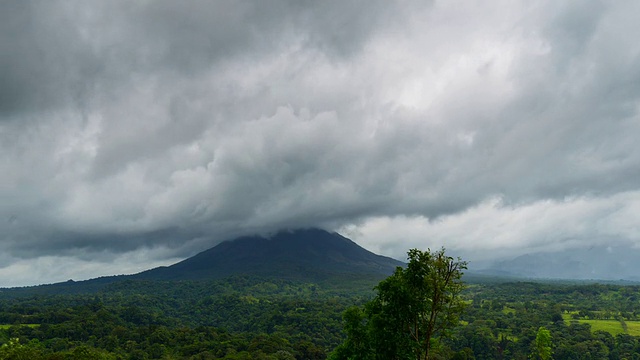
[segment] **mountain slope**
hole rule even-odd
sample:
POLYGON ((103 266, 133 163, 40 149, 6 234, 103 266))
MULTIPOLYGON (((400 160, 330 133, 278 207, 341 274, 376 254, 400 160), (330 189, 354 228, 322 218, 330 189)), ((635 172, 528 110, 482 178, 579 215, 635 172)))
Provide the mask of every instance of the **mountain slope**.
POLYGON ((399 261, 372 253, 339 234, 317 229, 304 229, 306 230, 282 231, 271 237, 251 236, 225 242, 174 265, 149 270, 133 276, 136 278, 154 280, 192 280, 221 278, 232 275, 250 275, 296 279, 306 278, 315 280, 338 276, 361 275, 382 276, 391 274, 396 267, 404 265, 399 261))
POLYGON ((640 249, 627 246, 595 246, 590 248, 580 249, 574 249, 553 253, 541 253, 525 254, 512 259, 497 261, 480 271, 487 274, 496 274, 532 278, 590 280, 588 279, 607 280, 623 280, 636 281, 640 280, 640 249))

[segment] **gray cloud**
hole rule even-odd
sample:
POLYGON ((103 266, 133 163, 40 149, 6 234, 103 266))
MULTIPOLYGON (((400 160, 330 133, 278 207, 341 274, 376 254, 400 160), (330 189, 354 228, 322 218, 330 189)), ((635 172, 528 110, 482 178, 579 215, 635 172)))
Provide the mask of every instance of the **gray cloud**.
POLYGON ((514 254, 554 243, 557 249, 611 240, 638 244, 630 209, 636 208, 640 151, 635 143, 639 133, 640 63, 635 3, 590 2, 574 8, 571 4, 507 2, 460 7, 448 2, 310 2, 274 1, 259 2, 159 1, 147 2, 3 2, 0 11, 0 70, 0 246, 7 275, 33 265, 36 269, 63 259, 84 265, 49 277, 39 270, 30 282, 88 277, 123 271, 122 259, 137 259, 139 267, 173 261, 230 237, 286 227, 318 226, 349 231, 364 245, 398 257, 410 246, 417 245, 420 231, 465 253, 514 254), (559 214, 570 210, 571 227, 536 215, 540 210, 559 214), (537 219, 532 230, 522 219, 537 219), (506 229, 516 236, 503 236, 496 229, 506 229))
POLYGON ((2 4, 2 12, 0 19, 1 58, 0 63, 2 70, 0 74, 0 114, 3 119, 16 115, 38 111, 45 111, 68 105, 81 106, 84 97, 93 90, 95 78, 101 66, 99 61, 75 25, 73 14, 66 12, 54 3, 40 2, 9 1, 2 4))

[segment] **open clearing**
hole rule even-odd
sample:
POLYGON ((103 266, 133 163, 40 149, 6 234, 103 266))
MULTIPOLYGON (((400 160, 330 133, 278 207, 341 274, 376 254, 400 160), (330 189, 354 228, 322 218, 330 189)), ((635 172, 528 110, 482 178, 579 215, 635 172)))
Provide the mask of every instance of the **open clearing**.
MULTIPOLYGON (((577 321, 581 323, 587 323, 591 325, 591 331, 594 332, 598 330, 606 331, 615 336, 615 335, 625 333, 625 332, 619 320, 586 320, 582 319, 578 320, 571 319, 570 314, 564 314, 563 317, 566 322, 577 321)), ((640 321, 625 321, 627 328, 627 334, 634 336, 640 336, 640 321)))

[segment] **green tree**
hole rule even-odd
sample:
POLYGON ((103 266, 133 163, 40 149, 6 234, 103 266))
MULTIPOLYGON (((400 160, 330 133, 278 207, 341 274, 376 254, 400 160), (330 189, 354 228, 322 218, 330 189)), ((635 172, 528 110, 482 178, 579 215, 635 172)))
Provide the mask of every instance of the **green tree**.
POLYGON ((447 256, 444 249, 435 252, 412 249, 408 252, 409 263, 406 268, 398 267, 393 275, 382 281, 376 286, 377 296, 365 306, 366 319, 358 319, 355 312, 350 314, 345 325, 347 340, 337 350, 343 351, 350 344, 358 344, 360 354, 351 353, 332 357, 336 359, 410 359, 423 360, 432 358, 432 350, 442 337, 448 335, 449 331, 458 324, 460 315, 466 305, 459 296, 464 287, 461 278, 467 262, 447 256), (363 336, 359 326, 366 326, 368 336, 363 336), (361 341, 368 341, 369 345, 363 345, 361 341))
POLYGON ((329 359, 349 359, 366 360, 372 358, 371 342, 369 338, 368 330, 366 324, 365 314, 361 308, 357 306, 352 306, 343 312, 344 329, 347 339, 334 350, 329 359))
POLYGON ((544 327, 540 327, 537 333, 535 341, 536 349, 538 357, 542 360, 547 360, 551 359, 552 350, 551 345, 552 345, 551 340, 551 335, 549 330, 544 327))
POLYGON ((11 338, 8 344, 3 344, 0 348, 0 359, 13 360, 34 360, 42 358, 40 350, 34 347, 26 345, 20 344, 19 339, 15 338, 11 338))

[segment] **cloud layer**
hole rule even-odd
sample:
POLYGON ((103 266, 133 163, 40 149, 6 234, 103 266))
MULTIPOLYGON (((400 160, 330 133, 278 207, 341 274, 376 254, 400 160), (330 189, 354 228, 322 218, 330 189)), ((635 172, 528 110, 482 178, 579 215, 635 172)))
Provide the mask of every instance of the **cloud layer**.
POLYGON ((18 279, 3 286, 92 277, 169 263, 233 236, 286 228, 317 226, 349 232, 361 245, 401 258, 408 248, 446 245, 478 259, 542 249, 562 249, 603 242, 640 243, 634 209, 639 208, 640 148, 634 144, 640 133, 640 46, 635 36, 640 30, 636 17, 640 7, 636 2, 537 3, 502 1, 473 5, 456 1, 274 2, 233 1, 141 2, 11 1, 0 4, 0 211, 1 277, 18 279), (61 269, 63 262, 69 269, 37 271, 48 266, 61 269), (136 266, 122 267, 130 259, 136 266))

